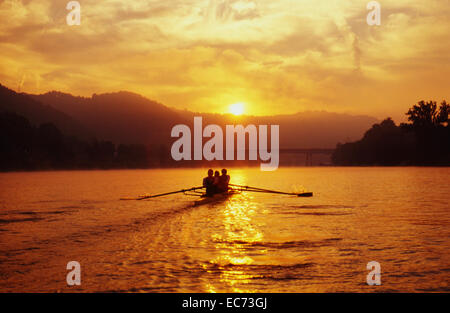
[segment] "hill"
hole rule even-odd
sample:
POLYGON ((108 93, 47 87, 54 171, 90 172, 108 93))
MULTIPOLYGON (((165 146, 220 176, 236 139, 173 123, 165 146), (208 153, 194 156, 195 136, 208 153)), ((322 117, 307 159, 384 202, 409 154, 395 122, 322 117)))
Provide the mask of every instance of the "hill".
POLYGON ((87 128, 74 118, 56 109, 52 106, 43 104, 27 94, 21 93, 20 94, 0 84, 0 113, 5 112, 10 112, 18 114, 25 117, 33 124, 37 125, 45 123, 52 123, 58 127, 63 132, 68 135, 73 135, 82 138, 87 138, 92 137, 92 135, 87 128))
POLYGON ((302 112, 292 115, 260 116, 235 116, 228 114, 195 113, 190 111, 173 109, 139 95, 124 91, 99 95, 95 94, 91 97, 78 97, 55 91, 39 95, 29 95, 34 99, 68 115, 79 121, 94 133, 99 138, 117 143, 134 144, 167 144, 173 142, 170 133, 173 126, 180 123, 192 126, 194 116, 203 116, 204 125, 211 124, 217 124, 223 126, 229 124, 257 125, 266 124, 280 124, 280 148, 334 148, 338 142, 347 142, 361 137, 367 129, 377 122, 375 118, 368 116, 359 116, 321 111, 314 111, 302 112))

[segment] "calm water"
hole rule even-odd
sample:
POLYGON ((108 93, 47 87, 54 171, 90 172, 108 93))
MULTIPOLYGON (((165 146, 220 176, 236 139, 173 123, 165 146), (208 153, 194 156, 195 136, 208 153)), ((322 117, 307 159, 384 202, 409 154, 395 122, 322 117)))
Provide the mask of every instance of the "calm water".
POLYGON ((175 190, 198 185, 204 173, 200 170, 157 170, 49 172, 0 174, 0 291, 61 292, 77 291, 138 292, 323 292, 450 291, 450 203, 449 186, 450 168, 287 168, 269 173, 253 169, 231 169, 232 182, 290 191, 314 191, 313 199, 255 193, 243 193, 219 204, 191 207, 192 197, 177 195, 145 201, 118 201, 120 197, 175 190), (81 262, 82 282, 81 287, 66 287, 66 264, 73 260, 81 262), (366 265, 370 260, 381 263, 381 286, 367 286, 366 281, 366 265))

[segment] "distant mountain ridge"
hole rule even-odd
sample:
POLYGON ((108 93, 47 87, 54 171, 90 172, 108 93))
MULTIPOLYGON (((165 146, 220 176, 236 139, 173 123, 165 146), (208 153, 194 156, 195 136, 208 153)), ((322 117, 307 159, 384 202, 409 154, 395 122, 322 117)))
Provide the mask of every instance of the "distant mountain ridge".
POLYGON ((338 142, 347 142, 361 138, 366 130, 379 121, 375 118, 362 115, 357 116, 346 114, 317 111, 302 112, 291 115, 261 116, 241 116, 237 117, 230 114, 195 113, 190 111, 173 109, 134 93, 123 91, 99 95, 95 94, 91 97, 79 97, 64 93, 54 91, 39 95, 27 94, 18 94, 0 85, 0 110, 11 110, 24 116, 37 123, 44 121, 53 122, 64 132, 85 134, 89 133, 101 140, 109 140, 115 143, 136 144, 149 144, 170 146, 175 139, 170 137, 171 130, 173 126, 180 123, 192 126, 194 116, 203 116, 203 126, 210 124, 217 124, 221 126, 229 124, 257 125, 268 124, 280 124, 280 148, 335 148, 338 142))
POLYGON ((92 137, 92 133, 83 125, 78 121, 69 115, 62 112, 52 106, 44 104, 23 93, 16 93, 15 91, 11 90, 0 84, 0 112, 13 112, 23 116, 30 120, 30 122, 34 124, 53 123, 64 133, 86 139, 87 138, 92 137))
POLYGON ((185 120, 178 113, 157 102, 149 100, 137 94, 123 91, 99 95, 95 94, 91 98, 77 97, 55 91, 39 95, 30 95, 33 99, 46 104, 64 113, 73 117, 95 133, 98 138, 112 141, 116 143, 138 144, 151 143, 163 144, 170 140, 170 131, 172 126, 185 120))

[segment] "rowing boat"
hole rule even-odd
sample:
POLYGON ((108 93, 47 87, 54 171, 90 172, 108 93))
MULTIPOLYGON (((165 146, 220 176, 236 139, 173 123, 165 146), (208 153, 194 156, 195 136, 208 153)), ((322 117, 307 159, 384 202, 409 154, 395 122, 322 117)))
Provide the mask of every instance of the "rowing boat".
POLYGON ((266 193, 284 195, 294 196, 301 197, 312 197, 314 193, 310 192, 305 192, 301 193, 295 192, 286 192, 255 187, 238 185, 232 184, 228 184, 232 187, 228 192, 217 194, 211 197, 204 195, 205 186, 196 187, 158 194, 152 195, 146 195, 140 196, 136 198, 132 197, 121 198, 121 200, 145 200, 158 197, 165 196, 182 193, 186 195, 193 196, 197 196, 201 198, 194 202, 194 206, 202 205, 213 202, 219 202, 227 199, 235 194, 243 192, 247 192, 266 193))
POLYGON ((203 194, 200 199, 195 200, 193 206, 197 206, 214 203, 219 203, 226 200, 236 194, 241 192, 234 190, 230 190, 230 191, 222 193, 215 194, 211 196, 207 196, 206 194, 203 194))

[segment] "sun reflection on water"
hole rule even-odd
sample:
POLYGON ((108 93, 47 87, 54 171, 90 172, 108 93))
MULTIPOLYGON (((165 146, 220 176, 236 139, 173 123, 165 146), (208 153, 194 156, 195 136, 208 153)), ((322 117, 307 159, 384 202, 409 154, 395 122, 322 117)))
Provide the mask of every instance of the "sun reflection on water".
MULTIPOLYGON (((221 215, 222 225, 221 229, 216 233, 212 234, 211 238, 217 253, 215 258, 210 261, 214 269, 208 267, 207 272, 214 273, 221 275, 219 281, 223 284, 228 285, 232 292, 250 292, 253 290, 246 290, 244 286, 259 276, 252 273, 251 268, 255 261, 253 256, 265 254, 267 251, 263 248, 257 248, 255 244, 262 242, 263 238, 263 233, 254 220, 257 208, 251 195, 245 194, 238 194, 228 200, 225 207, 218 213, 221 215)), ((235 183, 245 183, 245 177, 239 176, 239 173, 235 173, 233 179, 235 183)), ((205 288, 210 292, 216 292, 216 288, 209 282, 205 288)))

